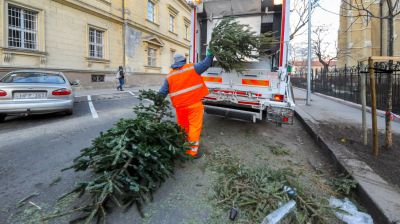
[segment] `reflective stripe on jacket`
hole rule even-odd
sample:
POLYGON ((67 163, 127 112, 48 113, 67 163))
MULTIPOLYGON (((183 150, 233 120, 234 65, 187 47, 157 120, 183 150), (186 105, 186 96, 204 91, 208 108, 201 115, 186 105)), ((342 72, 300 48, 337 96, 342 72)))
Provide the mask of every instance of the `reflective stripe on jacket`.
POLYGON ((175 69, 171 70, 171 71, 167 77, 169 88, 169 92, 172 103, 175 108, 185 107, 201 101, 204 96, 208 95, 208 90, 201 76, 197 74, 194 68, 194 64, 186 64, 179 69, 175 69))

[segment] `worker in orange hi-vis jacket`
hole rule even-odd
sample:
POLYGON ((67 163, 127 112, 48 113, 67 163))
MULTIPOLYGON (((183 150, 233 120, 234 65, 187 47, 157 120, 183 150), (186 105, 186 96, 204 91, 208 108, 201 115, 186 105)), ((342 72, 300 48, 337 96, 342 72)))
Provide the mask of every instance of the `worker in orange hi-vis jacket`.
POLYGON ((169 95, 171 99, 172 103, 176 110, 177 122, 186 132, 188 136, 188 141, 193 144, 191 150, 187 150, 187 153, 195 158, 201 157, 204 153, 199 153, 199 145, 204 113, 204 107, 202 103, 202 98, 207 95, 209 92, 201 76, 201 74, 207 70, 212 64, 213 56, 210 51, 207 51, 206 58, 201 62, 194 64, 186 63, 186 58, 180 54, 174 54, 174 64, 172 64, 172 68, 159 92, 161 94, 165 96, 169 95))

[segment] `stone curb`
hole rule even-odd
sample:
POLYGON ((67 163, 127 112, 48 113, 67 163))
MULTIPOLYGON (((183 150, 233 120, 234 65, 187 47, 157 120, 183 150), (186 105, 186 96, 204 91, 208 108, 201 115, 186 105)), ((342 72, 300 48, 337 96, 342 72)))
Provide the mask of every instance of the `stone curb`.
POLYGON ((300 108, 296 107, 295 115, 303 125, 307 131, 321 149, 327 152, 330 158, 334 163, 335 167, 344 172, 351 175, 358 183, 356 193, 374 219, 374 223, 385 224, 400 224, 400 193, 398 192, 377 174, 365 163, 359 160, 344 146, 330 142, 321 135, 316 127, 312 123, 312 118, 300 108))
MULTIPOLYGON (((312 92, 314 95, 327 99, 349 106, 356 109, 362 110, 362 105, 345 100, 334 97, 327 95, 315 92, 312 92)), ((386 112, 381 110, 377 110, 377 115, 384 118, 386 117, 386 112)), ((371 108, 367 106, 366 111, 370 113, 371 113, 371 108)), ((292 87, 303 91, 307 91, 305 89, 296 87, 292 87)), ((400 123, 400 120, 396 119, 395 118, 394 122, 400 123)))

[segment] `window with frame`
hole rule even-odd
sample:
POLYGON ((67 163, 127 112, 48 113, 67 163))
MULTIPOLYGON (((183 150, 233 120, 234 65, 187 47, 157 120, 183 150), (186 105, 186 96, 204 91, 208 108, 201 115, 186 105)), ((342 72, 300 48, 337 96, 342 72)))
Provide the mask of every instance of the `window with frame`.
POLYGON ((37 50, 37 30, 38 32, 37 26, 38 12, 26 9, 11 5, 8 5, 8 46, 11 47, 21 48, 28 49, 37 50))
POLYGON ((171 15, 170 14, 169 27, 169 31, 174 32, 175 32, 175 16, 171 15))
POLYGON ((93 28, 89 28, 89 57, 94 58, 104 59, 104 31, 93 28))
POLYGON ((152 22, 155 22, 155 3, 149 0, 148 2, 147 9, 147 19, 152 22))
POLYGON ((105 75, 93 75, 92 73, 91 78, 92 82, 105 82, 105 75))
POLYGON ((185 39, 187 39, 188 41, 189 37, 189 25, 187 24, 185 24, 185 39))
POLYGON ((157 49, 150 47, 148 47, 148 66, 156 67, 157 65, 157 49))

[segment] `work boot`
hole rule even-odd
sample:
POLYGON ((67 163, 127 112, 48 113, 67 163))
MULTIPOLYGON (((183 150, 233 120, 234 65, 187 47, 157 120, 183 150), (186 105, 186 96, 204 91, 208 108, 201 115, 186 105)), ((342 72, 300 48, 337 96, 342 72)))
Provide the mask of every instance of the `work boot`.
POLYGON ((202 157, 203 157, 204 153, 203 150, 198 149, 197 152, 191 150, 187 150, 186 153, 186 154, 190 155, 193 159, 198 159, 202 157))
POLYGON ((198 150, 197 154, 192 158, 197 159, 199 159, 203 157, 204 155, 204 154, 203 150, 198 149, 198 150))

